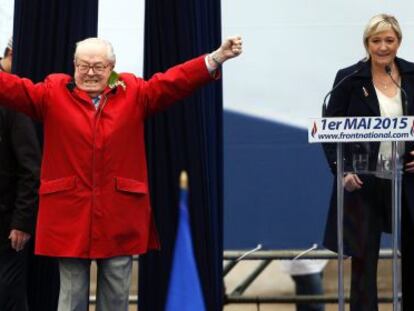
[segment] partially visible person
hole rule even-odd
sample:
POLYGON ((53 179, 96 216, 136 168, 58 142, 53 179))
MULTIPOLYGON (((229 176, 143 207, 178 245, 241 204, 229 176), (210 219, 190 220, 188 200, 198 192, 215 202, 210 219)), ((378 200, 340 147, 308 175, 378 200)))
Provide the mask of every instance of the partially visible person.
MULTIPOLYGON (((26 269, 28 257, 28 248, 27 243, 33 234, 37 207, 37 194, 39 183, 40 149, 32 121, 25 116, 0 106, 0 311, 27 311, 26 269)), ((12 40, 10 40, 4 53, 4 57, 0 59, 0 71, 10 72, 12 65, 12 40)))
MULTIPOLYGON (((343 178, 344 188, 344 253, 352 258, 352 263, 350 311, 378 311, 377 284, 377 266, 382 232, 391 232, 391 174, 378 173, 373 175, 352 173, 352 153, 362 151, 368 155, 370 171, 383 172, 389 168, 384 166, 384 159, 391 159, 391 142, 373 142, 365 144, 345 144, 344 153, 346 174, 343 178)), ((363 41, 367 54, 365 59, 349 67, 338 71, 333 85, 344 79, 342 83, 332 93, 327 110, 327 117, 360 116, 373 116, 396 117, 406 114, 412 115, 414 111, 414 64, 396 56, 402 40, 401 28, 395 17, 387 14, 380 14, 371 18, 364 31, 363 41), (406 97, 397 84, 401 86, 407 93, 406 97)), ((413 295, 406 291, 413 289, 407 285, 407 281, 412 284, 414 278, 412 264, 413 256, 408 256, 412 251, 412 234, 407 235, 407 230, 412 230, 414 206, 414 163, 413 159, 414 151, 413 144, 398 144, 398 156, 405 157, 406 167, 403 179, 403 202, 402 206, 403 222, 402 244, 403 248, 403 290, 404 310, 413 310, 413 306, 406 305, 413 295)), ((325 234, 325 246, 333 251, 337 251, 336 178, 334 178, 329 214, 325 234)), ((327 159, 333 173, 336 174, 336 145, 327 143, 324 148, 327 159)))
POLYGON ((3 58, 0 58, 0 70, 9 73, 11 73, 12 69, 12 64, 13 50, 12 45, 13 47, 13 40, 11 37, 8 42, 6 49, 5 47, 3 58))
MULTIPOLYGON (((323 271, 328 261, 326 260, 293 259, 295 260, 287 260, 281 261, 282 270, 289 274, 294 282, 295 286, 295 295, 307 295, 311 296, 324 294, 323 279, 323 271)), ((296 303, 296 311, 324 311, 325 307, 323 303, 296 303)))
POLYGON ((97 311, 127 311, 132 263, 132 255, 145 253, 149 250, 159 248, 158 236, 150 206, 144 136, 144 122, 150 115, 166 109, 175 102, 188 96, 200 87, 219 78, 219 67, 226 61, 240 55, 242 51, 242 39, 238 36, 226 38, 217 50, 173 67, 165 72, 156 74, 147 81, 130 73, 119 74, 114 71, 116 59, 112 45, 106 40, 95 38, 85 39, 77 44, 74 57, 74 77, 63 74, 51 74, 43 82, 35 84, 31 81, 14 75, 0 73, 0 104, 22 112, 44 123, 44 147, 41 184, 39 189, 40 203, 36 234, 35 254, 59 258, 60 284, 58 311, 83 311, 88 309, 89 280, 91 260, 96 260, 98 268, 97 291, 97 311))

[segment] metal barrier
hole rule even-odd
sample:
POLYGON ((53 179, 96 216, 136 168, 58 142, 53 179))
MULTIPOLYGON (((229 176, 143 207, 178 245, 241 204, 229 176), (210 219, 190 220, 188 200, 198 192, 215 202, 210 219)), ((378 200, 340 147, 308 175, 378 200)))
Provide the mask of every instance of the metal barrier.
MULTIPOLYGON (((224 304, 249 304, 253 303, 257 304, 270 303, 288 304, 305 303, 318 303, 335 304, 339 301, 337 295, 326 295, 302 296, 298 295, 282 296, 249 296, 243 295, 247 289, 259 276, 268 266, 274 260, 290 260, 305 252, 302 250, 273 250, 269 251, 258 251, 247 256, 241 260, 237 260, 246 254, 244 251, 224 251, 223 259, 227 262, 223 269, 223 278, 235 268, 239 262, 249 260, 261 260, 259 264, 246 278, 242 280, 230 294, 225 293, 224 304)), ((313 250, 299 257, 302 259, 337 259, 337 254, 327 250, 313 250)), ((380 259, 392 259, 392 249, 380 250, 380 259)), ((381 303, 392 303, 392 296, 379 296, 377 300, 381 303)), ((138 304, 138 295, 129 295, 130 304, 138 304)), ((91 295, 89 299, 91 305, 96 304, 96 295, 91 295)), ((134 256, 134 260, 138 261, 138 256, 134 256)), ((349 303, 349 296, 344 300, 349 303)))
MULTIPOLYGON (((239 261, 239 259, 246 253, 242 251, 224 251, 224 260, 228 261, 223 270, 223 278, 236 267, 239 262, 247 260, 261 260, 260 264, 243 280, 242 280, 230 294, 225 293, 224 304, 242 304, 253 303, 257 304, 268 303, 291 304, 302 303, 319 303, 334 304, 338 303, 338 295, 310 295, 268 296, 264 297, 258 296, 247 296, 243 294, 247 289, 273 260, 291 260, 305 252, 302 250, 274 250, 270 251, 260 251, 250 254, 239 261)), ((316 250, 305 253, 299 259, 337 259, 337 254, 327 250, 316 250)), ((380 250, 380 259, 391 259, 393 258, 391 249, 380 250)), ((380 303, 393 303, 393 296, 386 296, 382 295, 377 298, 380 303)), ((349 303, 349 297, 345 297, 345 301, 349 303)))

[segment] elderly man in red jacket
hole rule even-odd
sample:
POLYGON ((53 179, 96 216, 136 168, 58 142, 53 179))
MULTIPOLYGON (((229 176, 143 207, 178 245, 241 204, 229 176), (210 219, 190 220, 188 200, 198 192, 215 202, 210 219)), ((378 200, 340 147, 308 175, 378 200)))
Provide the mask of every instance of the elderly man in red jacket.
POLYGON ((216 69, 225 61, 242 53, 242 39, 236 36, 225 40, 219 48, 210 54, 201 56, 153 76, 150 80, 146 81, 129 73, 117 74, 113 71, 115 64, 115 55, 109 42, 94 37, 77 43, 74 60, 75 71, 74 78, 64 74, 51 74, 41 83, 35 84, 29 80, 5 73, 0 73, 0 104, 19 111, 44 123, 44 151, 41 172, 40 200, 35 249, 36 254, 59 258, 61 285, 58 311, 82 311, 87 310, 90 261, 96 259, 98 267, 97 311, 127 310, 132 260, 132 255, 145 253, 149 249, 158 248, 159 244, 149 202, 144 140, 144 121, 146 117, 189 95, 197 88, 217 78, 216 69))

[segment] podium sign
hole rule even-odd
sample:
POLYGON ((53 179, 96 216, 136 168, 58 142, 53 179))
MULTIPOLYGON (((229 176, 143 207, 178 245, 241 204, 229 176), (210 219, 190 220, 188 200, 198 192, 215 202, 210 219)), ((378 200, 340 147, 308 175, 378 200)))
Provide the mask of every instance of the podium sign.
MULTIPOLYGON (((392 228, 393 262, 392 266, 393 274, 393 311, 400 311, 399 296, 400 276, 401 272, 398 266, 398 253, 400 224, 401 198, 402 166, 401 160, 397 151, 397 142, 410 141, 414 141, 414 116, 402 116, 398 117, 350 117, 328 118, 326 117, 310 119, 308 130, 308 143, 336 143, 337 147, 336 164, 337 202, 338 276, 338 311, 345 311, 345 303, 343 277, 344 272, 343 263, 344 259, 343 244, 343 211, 344 189, 343 184, 344 168, 343 143, 374 142, 391 142, 392 149, 392 153, 390 161, 391 165, 390 175, 392 178, 392 228)), ((364 174, 374 174, 376 177, 381 175, 377 165, 377 170, 370 172, 362 169, 364 174)))
POLYGON ((410 141, 414 140, 414 116, 403 116, 399 117, 351 117, 329 118, 311 118, 308 130, 308 139, 309 143, 353 142, 396 141, 410 141))

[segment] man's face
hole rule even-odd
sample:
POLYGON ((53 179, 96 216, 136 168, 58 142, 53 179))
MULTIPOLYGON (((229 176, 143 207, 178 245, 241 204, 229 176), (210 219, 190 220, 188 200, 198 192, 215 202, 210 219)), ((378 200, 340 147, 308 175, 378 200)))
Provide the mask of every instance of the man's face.
POLYGON ((11 49, 9 48, 7 48, 5 52, 4 58, 2 60, 2 66, 5 72, 10 73, 11 73, 12 67, 12 55, 13 53, 11 49))
POLYGON ((104 48, 99 46, 93 46, 84 49, 80 52, 74 62, 75 68, 75 75, 74 73, 75 83, 78 88, 86 92, 91 97, 95 97, 102 93, 107 85, 109 77, 113 68, 113 64, 108 61, 106 56, 106 52, 104 48))

